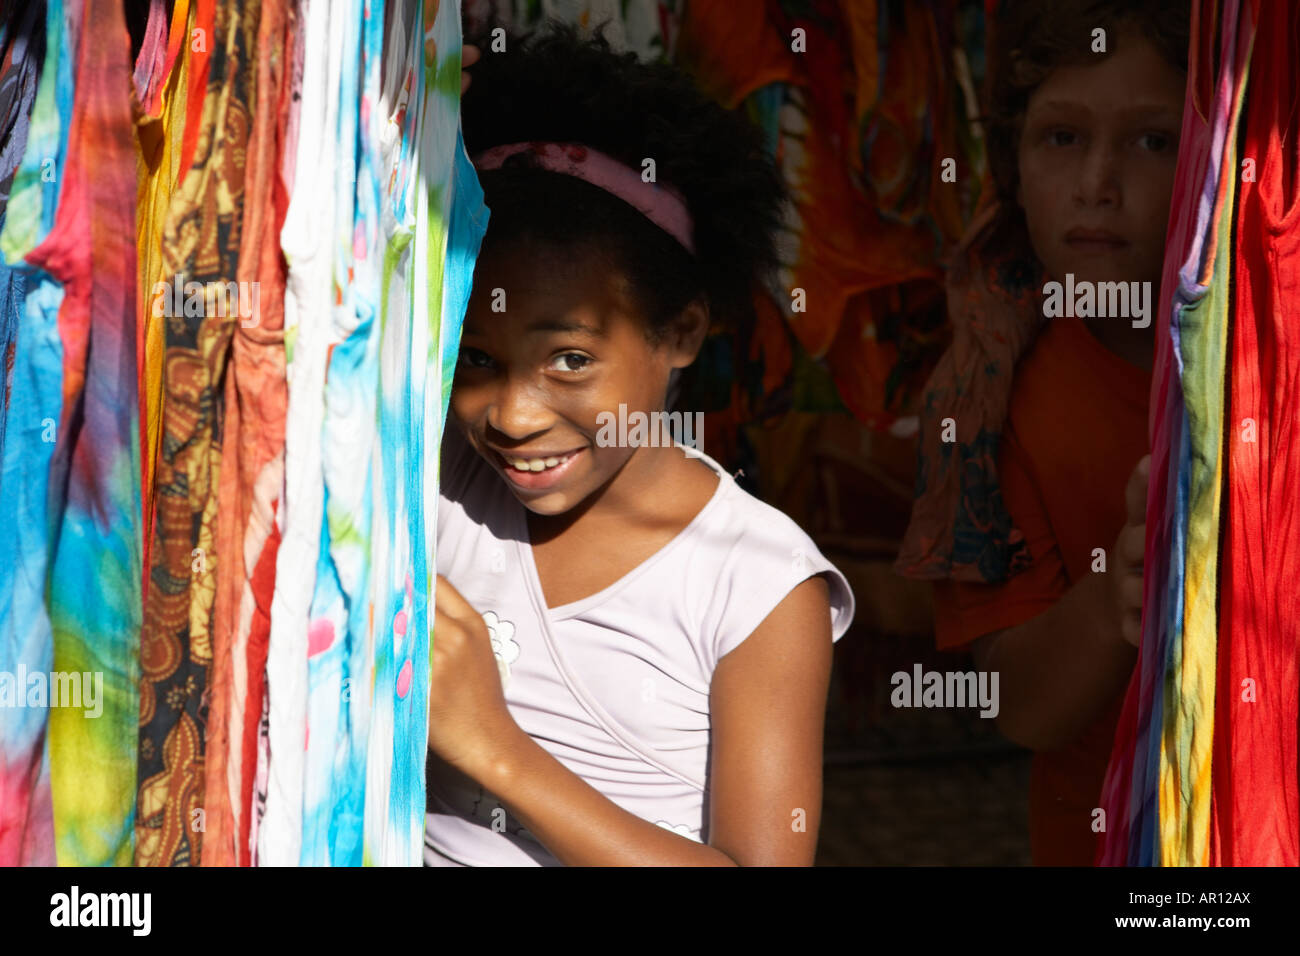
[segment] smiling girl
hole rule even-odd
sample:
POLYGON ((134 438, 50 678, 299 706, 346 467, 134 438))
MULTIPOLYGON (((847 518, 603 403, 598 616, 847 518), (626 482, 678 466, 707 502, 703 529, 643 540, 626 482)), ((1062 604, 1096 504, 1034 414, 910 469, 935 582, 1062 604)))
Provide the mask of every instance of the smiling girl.
POLYGON ((814 860, 821 803, 821 748, 832 645, 850 625, 854 602, 846 581, 789 518, 747 494, 711 457, 683 446, 616 447, 601 441, 603 413, 664 411, 675 376, 694 361, 711 323, 730 323, 747 308, 755 284, 771 266, 782 193, 758 132, 742 118, 711 103, 676 71, 613 53, 601 38, 583 43, 570 28, 556 28, 481 54, 463 105, 464 136, 492 214, 474 276, 443 446, 425 858, 428 865, 809 865, 814 860))

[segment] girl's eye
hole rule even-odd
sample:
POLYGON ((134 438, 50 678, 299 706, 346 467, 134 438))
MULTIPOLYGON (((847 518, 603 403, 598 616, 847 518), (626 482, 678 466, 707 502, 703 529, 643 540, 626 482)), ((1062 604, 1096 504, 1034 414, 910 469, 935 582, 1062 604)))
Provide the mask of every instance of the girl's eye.
POLYGON ((592 359, 579 353, 571 352, 558 355, 554 358, 551 368, 556 371, 569 372, 578 372, 584 370, 591 363, 592 359))
POLYGON ((459 352, 458 361, 463 366, 473 368, 484 368, 491 365, 492 359, 483 351, 469 347, 462 347, 459 352))

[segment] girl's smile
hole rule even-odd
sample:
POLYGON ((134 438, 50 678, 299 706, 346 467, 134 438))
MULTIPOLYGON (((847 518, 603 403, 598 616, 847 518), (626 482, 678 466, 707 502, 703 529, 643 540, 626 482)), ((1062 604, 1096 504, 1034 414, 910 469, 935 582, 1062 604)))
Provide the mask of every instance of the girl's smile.
POLYGON ((671 372, 692 362, 707 325, 707 311, 693 307, 685 309, 685 335, 671 328, 654 341, 626 279, 603 255, 578 249, 559 249, 521 239, 485 246, 477 264, 450 408, 470 444, 494 467, 524 506, 537 515, 556 516, 599 500, 619 510, 660 480, 682 455, 674 448, 609 447, 597 441, 602 414, 621 406, 650 413, 662 409, 671 372))
POLYGON ((506 479, 519 489, 528 491, 551 490, 561 483, 579 461, 584 450, 580 448, 556 455, 544 453, 507 453, 493 449, 503 462, 500 470, 506 479))

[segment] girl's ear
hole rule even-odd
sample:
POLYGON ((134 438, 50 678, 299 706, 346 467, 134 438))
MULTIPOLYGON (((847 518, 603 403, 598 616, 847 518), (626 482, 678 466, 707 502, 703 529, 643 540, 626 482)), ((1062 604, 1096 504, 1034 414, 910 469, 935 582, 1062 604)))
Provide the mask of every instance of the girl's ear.
POLYGON ((710 311, 704 299, 696 299, 687 305, 671 324, 664 344, 670 353, 670 366, 674 368, 685 368, 694 362, 708 333, 710 322, 710 311))

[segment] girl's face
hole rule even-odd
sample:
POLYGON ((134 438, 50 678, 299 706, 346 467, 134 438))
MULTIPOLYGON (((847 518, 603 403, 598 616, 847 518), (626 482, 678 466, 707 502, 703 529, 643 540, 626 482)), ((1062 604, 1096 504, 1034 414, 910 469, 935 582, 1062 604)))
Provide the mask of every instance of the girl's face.
POLYGON ((1052 72, 1030 97, 1019 143, 1020 200, 1036 254, 1053 280, 1064 282, 1067 273, 1086 281, 1152 281, 1158 295, 1184 99, 1185 75, 1172 67, 1144 37, 1125 31, 1113 53, 1094 64, 1062 67, 1052 72))
POLYGON ((634 458, 661 450, 654 448, 603 447, 596 442, 604 413, 617 415, 622 404, 627 414, 662 410, 672 369, 691 364, 700 345, 707 320, 690 325, 689 317, 703 318, 694 308, 687 309, 687 330, 675 329, 660 346, 653 345, 623 277, 593 256, 511 243, 488 252, 477 263, 449 409, 470 443, 501 475, 523 505, 539 515, 563 515, 608 484, 634 458))

